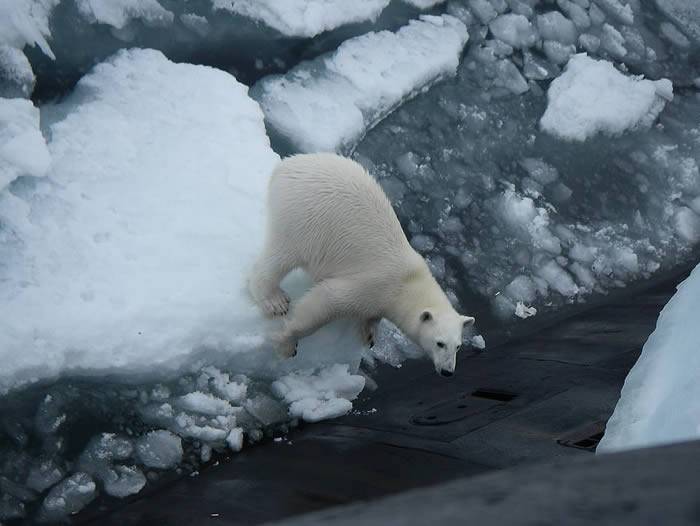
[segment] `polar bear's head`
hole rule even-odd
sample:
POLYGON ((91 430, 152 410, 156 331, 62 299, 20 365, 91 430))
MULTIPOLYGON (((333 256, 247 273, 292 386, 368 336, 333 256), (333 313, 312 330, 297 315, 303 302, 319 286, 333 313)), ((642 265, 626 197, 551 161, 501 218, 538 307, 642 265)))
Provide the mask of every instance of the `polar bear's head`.
POLYGON ((417 333, 414 339, 432 361, 438 374, 448 377, 454 373, 456 364, 456 355, 462 346, 463 340, 463 328, 473 325, 475 318, 468 316, 464 316, 451 309, 447 310, 425 309, 420 312, 417 333))

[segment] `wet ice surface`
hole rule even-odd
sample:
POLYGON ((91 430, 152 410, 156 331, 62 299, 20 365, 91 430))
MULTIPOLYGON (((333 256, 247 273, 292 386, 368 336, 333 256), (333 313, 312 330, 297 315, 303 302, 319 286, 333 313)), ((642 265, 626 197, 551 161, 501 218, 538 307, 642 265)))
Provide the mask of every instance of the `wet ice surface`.
MULTIPOLYGON (((453 301, 477 316, 479 331, 464 336, 477 349, 517 328, 527 327, 671 270, 689 259, 700 238, 700 113, 699 14, 695 4, 682 1, 560 0, 366 1, 355 11, 336 1, 297 2, 155 1, 23 1, 0 4, 0 46, 0 96, 29 96, 36 73, 42 94, 55 93, 119 47, 158 47, 172 58, 219 65, 235 74, 170 61, 157 52, 125 51, 88 76, 71 96, 37 110, 28 100, 0 100, 0 287, 4 315, 0 320, 0 387, 9 392, 0 399, 0 521, 21 517, 50 521, 73 514, 103 496, 121 499, 174 472, 185 474, 304 420, 313 421, 345 414, 362 389, 373 388, 372 367, 420 357, 420 351, 390 324, 382 323, 374 350, 363 349, 353 324, 338 322, 304 341, 296 359, 279 361, 264 339, 274 322, 264 321, 243 292, 245 275, 262 234, 262 197, 269 169, 278 158, 269 145, 260 110, 239 82, 251 83, 268 73, 287 73, 302 59, 332 53, 294 70, 302 79, 286 111, 299 111, 291 149, 350 149, 377 176, 396 208, 413 246, 423 254, 453 301), (408 25, 430 30, 420 46, 397 37, 409 19, 430 8, 437 15, 408 25), (322 135, 301 121, 326 122, 322 135), (344 102, 331 108, 317 103, 319 97, 344 102), (387 28, 385 38, 355 36, 387 28), (470 39, 458 61, 467 31, 470 39)), ((640 444, 655 437, 621 416, 616 421, 617 443, 640 444)), ((284 282, 294 300, 309 286, 302 275, 284 282)), ((269 130, 284 117, 272 103, 266 108, 269 130)), ((634 407, 636 396, 630 386, 620 407, 634 407)), ((271 76, 257 86, 280 82, 271 76)), ((636 370, 648 370, 649 357, 636 370)))

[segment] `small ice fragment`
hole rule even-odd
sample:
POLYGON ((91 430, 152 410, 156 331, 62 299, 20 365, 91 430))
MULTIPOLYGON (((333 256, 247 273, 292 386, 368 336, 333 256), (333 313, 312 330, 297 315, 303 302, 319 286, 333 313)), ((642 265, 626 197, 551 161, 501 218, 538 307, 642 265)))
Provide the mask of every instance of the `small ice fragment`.
POLYGON ((39 512, 39 521, 44 522, 54 522, 66 519, 69 516, 76 513, 82 509, 94 499, 96 495, 96 485, 92 479, 88 474, 81 472, 77 472, 56 485, 49 492, 42 503, 39 512))
POLYGON ((146 479, 142 472, 135 466, 116 465, 100 473, 99 479, 108 495, 119 498, 123 498, 140 492, 146 483, 146 479))
POLYGON ((536 21, 537 28, 542 39, 556 41, 564 45, 570 45, 575 43, 577 38, 578 32, 573 22, 565 17, 559 11, 551 11, 537 16, 536 21))
POLYGON ((534 307, 525 305, 522 301, 518 301, 516 305, 515 311, 515 315, 520 318, 525 319, 529 317, 533 316, 537 314, 537 309, 534 307))
POLYGON ((511 13, 499 16, 490 23, 489 27, 494 36, 501 41, 515 48, 527 48, 533 46, 536 42, 537 36, 531 23, 525 16, 511 13))
POLYGON ((486 345, 485 339, 484 339, 482 335, 474 335, 471 339, 471 344, 474 348, 481 349, 485 349, 486 345))
POLYGON ((233 451, 238 452, 242 450, 243 444, 243 430, 240 428, 233 428, 229 433, 226 438, 226 442, 229 448, 233 451))
POLYGON ((233 414, 235 411, 234 407, 226 400, 221 399, 200 391, 195 391, 182 396, 177 400, 177 404, 181 409, 192 412, 212 416, 233 414))
POLYGON ((141 437, 136 442, 136 453, 138 458, 145 466, 160 469, 169 469, 176 466, 182 459, 183 451, 181 438, 169 431, 163 430, 152 431, 141 437))

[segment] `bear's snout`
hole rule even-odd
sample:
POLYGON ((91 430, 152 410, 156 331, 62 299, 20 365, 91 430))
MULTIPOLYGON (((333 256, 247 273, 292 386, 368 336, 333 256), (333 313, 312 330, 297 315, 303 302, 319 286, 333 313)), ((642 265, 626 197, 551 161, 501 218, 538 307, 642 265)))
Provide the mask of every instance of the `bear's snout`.
POLYGON ((441 369, 440 371, 440 375, 444 377, 450 377, 454 374, 453 371, 452 371, 445 369, 441 369))

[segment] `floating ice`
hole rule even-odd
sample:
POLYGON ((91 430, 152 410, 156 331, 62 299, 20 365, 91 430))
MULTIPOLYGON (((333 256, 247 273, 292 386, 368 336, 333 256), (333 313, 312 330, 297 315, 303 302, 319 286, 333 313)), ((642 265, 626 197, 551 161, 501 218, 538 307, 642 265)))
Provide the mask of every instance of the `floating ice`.
POLYGON ((453 16, 445 15, 440 17, 424 16, 393 33, 388 31, 368 34, 345 41, 331 56, 302 64, 283 76, 267 77, 253 87, 252 96, 260 102, 268 123, 276 134, 294 150, 305 152, 348 150, 369 129, 398 105, 443 77, 454 73, 463 47, 468 37, 465 26, 453 16))
POLYGON ((19 176, 27 176, 40 177, 45 175, 50 165, 50 156, 44 139, 39 128, 39 111, 30 101, 22 99, 10 99, 0 98, 0 192, 19 176))
POLYGON ((684 33, 695 42, 700 43, 700 5, 696 2, 689 2, 686 0, 655 0, 655 3, 659 10, 663 12, 666 16, 679 26, 684 33))
POLYGON ((551 11, 537 16, 537 28, 541 37, 546 40, 556 41, 565 45, 575 44, 577 37, 577 31, 574 23, 557 11, 551 11))
POLYGON ((531 23, 525 16, 512 13, 501 15, 492 21, 489 25, 490 30, 496 38, 515 48, 525 48, 533 46, 537 40, 537 35, 531 23))
POLYGON ((140 462, 149 468, 168 469, 174 467, 181 461, 183 454, 182 441, 178 436, 166 430, 157 430, 150 432, 139 438, 136 442, 136 454, 140 462))
POLYGON ((217 398, 209 394, 203 393, 199 391, 195 391, 182 396, 177 401, 179 407, 187 411, 211 416, 222 415, 229 415, 234 413, 234 408, 228 401, 217 398))
POLYGON ((67 478, 52 488, 47 495, 41 505, 39 512, 39 520, 42 522, 54 522, 66 519, 69 516, 76 513, 82 509, 94 499, 96 495, 96 485, 90 476, 86 473, 78 472, 67 478))
POLYGON ((697 380, 700 375, 700 334, 697 330, 697 314, 700 309, 700 267, 698 265, 684 282, 678 286, 678 290, 661 312, 654 331, 645 344, 640 357, 626 378, 619 402, 607 424, 605 434, 598 447, 597 452, 608 452, 700 438, 700 384, 697 380))
POLYGON ((515 311, 514 312, 516 316, 522 319, 525 319, 529 317, 537 315, 537 309, 534 307, 525 305, 524 303, 519 301, 516 305, 515 311))
POLYGON ((164 8, 157 0, 76 0, 76 4, 80 13, 91 23, 107 24, 117 29, 122 29, 133 20, 141 20, 145 25, 162 26, 172 24, 174 17, 173 13, 164 8))
POLYGON ((60 481, 64 476, 64 470, 56 463, 54 459, 40 459, 30 470, 27 479, 26 486, 38 492, 42 492, 60 481))
POLYGON ((228 446, 232 451, 237 452, 241 451, 243 444, 243 432, 241 428, 233 428, 229 433, 226 438, 226 442, 228 446))
POLYGON ((485 349, 486 345, 485 338, 481 335, 476 335, 471 338, 471 344, 474 348, 479 349, 485 349))
POLYGON ((428 9, 434 7, 439 4, 445 3, 445 0, 402 0, 406 3, 420 9, 428 9))
POLYGON ((617 135, 629 130, 648 127, 652 124, 664 107, 667 101, 673 98, 673 90, 671 82, 666 79, 652 81, 621 74, 610 62, 594 60, 583 54, 578 54, 570 60, 564 73, 552 82, 547 94, 548 100, 547 108, 540 122, 542 129, 565 140, 583 141, 598 133, 617 135))
MULTIPOLYGON (((344 0, 211 0, 213 7, 218 10, 226 10, 252 19, 261 21, 285 35, 299 37, 312 37, 326 31, 331 30, 343 25, 362 22, 376 19, 385 7, 389 4, 390 0, 362 0, 349 2, 344 0)), ((425 8, 439 2, 424 0, 413 0, 415 6, 425 8)))
POLYGON ((273 392, 290 404, 289 412, 291 417, 299 417, 310 422, 314 422, 343 415, 349 412, 352 408, 351 400, 355 399, 365 386, 365 377, 351 373, 347 365, 334 365, 315 371, 311 370, 293 373, 278 379, 272 385, 273 392))

